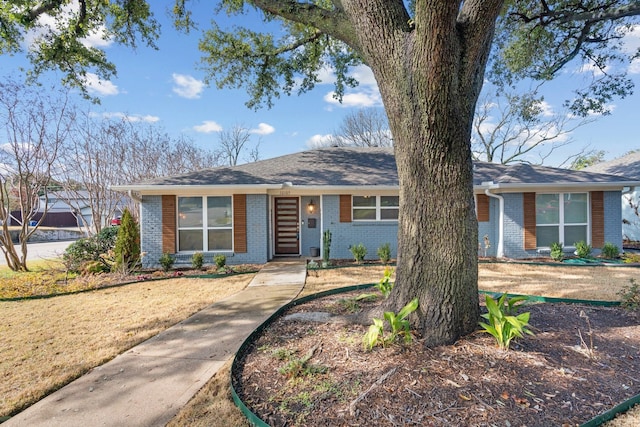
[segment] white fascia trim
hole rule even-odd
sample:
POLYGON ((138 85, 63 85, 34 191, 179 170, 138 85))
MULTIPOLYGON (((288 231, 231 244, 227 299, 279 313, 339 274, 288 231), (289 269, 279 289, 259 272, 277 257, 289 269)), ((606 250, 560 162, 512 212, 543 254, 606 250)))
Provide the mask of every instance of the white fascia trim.
POLYGON ((494 190, 501 190, 504 192, 512 192, 537 190, 552 191, 560 191, 566 189, 579 189, 583 191, 590 189, 621 191, 624 187, 639 186, 640 182, 632 181, 624 182, 607 182, 603 183, 593 182, 573 182, 569 183, 565 182, 552 183, 510 184, 504 184, 489 182, 484 182, 478 186, 474 186, 474 190, 483 192, 487 189, 494 190))
POLYGON ((258 184, 256 185, 119 185, 110 187, 111 190, 118 191, 134 191, 142 195, 200 194, 225 192, 230 194, 235 193, 258 194, 267 194, 269 190, 275 190, 285 188, 283 184, 258 184))

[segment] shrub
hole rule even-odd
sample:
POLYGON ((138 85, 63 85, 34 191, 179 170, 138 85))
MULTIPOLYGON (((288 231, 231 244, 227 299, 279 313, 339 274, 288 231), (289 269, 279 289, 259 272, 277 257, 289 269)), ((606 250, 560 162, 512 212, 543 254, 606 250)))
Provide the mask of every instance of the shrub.
POLYGON ((377 249, 377 254, 381 261, 381 262, 385 264, 389 262, 391 258, 391 250, 390 245, 389 243, 385 243, 377 249))
POLYGON ((226 265, 226 256, 223 254, 219 254, 214 256, 214 262, 216 266, 219 270, 224 268, 226 265))
POLYGON ((559 242, 555 242, 551 244, 550 248, 551 250, 550 255, 553 260, 558 261, 558 262, 563 261, 564 257, 563 245, 559 242))
POLYGON ((589 258, 591 255, 592 249, 590 245, 588 245, 585 241, 581 241, 574 244, 576 248, 575 254, 580 258, 589 258))
POLYGON ((620 249, 615 245, 609 242, 606 242, 603 247, 602 250, 602 256, 607 259, 616 259, 619 257, 620 253, 620 249))
POLYGON ((198 252, 197 252, 192 255, 191 263, 192 261, 192 267, 197 270, 198 270, 202 269, 204 262, 204 257, 202 253, 198 252))
POLYGON ((163 253, 159 260, 159 262, 162 267, 163 271, 167 272, 168 271, 172 268, 175 262, 175 260, 170 253, 163 253))
POLYGON ((630 286, 623 288, 618 294, 621 298, 621 306, 626 309, 631 310, 636 310, 640 309, 640 289, 638 285, 634 279, 630 279, 630 286))
POLYGON ((628 252, 623 254, 623 262, 626 263, 640 263, 640 254, 632 253, 628 252))
POLYGON ((528 329, 530 313, 528 312, 515 315, 517 304, 526 300, 526 297, 514 297, 508 300, 506 292, 496 301, 487 294, 485 300, 488 313, 482 315, 483 318, 487 319, 488 323, 480 322, 480 326, 488 333, 494 337, 500 349, 508 350, 510 346, 510 342, 517 337, 523 337, 523 332, 532 335, 534 334, 528 329))
POLYGON ((96 261, 103 265, 100 271, 110 271, 110 265, 104 255, 108 253, 114 248, 118 229, 117 227, 105 227, 97 235, 87 238, 79 239, 68 246, 63 255, 63 262, 69 271, 77 272, 84 271, 84 265, 90 261, 96 261))
POLYGON ((125 208, 123 213, 120 227, 119 227, 114 251, 115 255, 115 267, 125 272, 129 272, 140 264, 140 236, 138 226, 128 209, 125 208))
POLYGON ((360 243, 356 245, 352 245, 349 249, 353 256, 356 262, 356 263, 360 263, 365 257, 367 253, 367 250, 365 246, 361 243, 360 243))

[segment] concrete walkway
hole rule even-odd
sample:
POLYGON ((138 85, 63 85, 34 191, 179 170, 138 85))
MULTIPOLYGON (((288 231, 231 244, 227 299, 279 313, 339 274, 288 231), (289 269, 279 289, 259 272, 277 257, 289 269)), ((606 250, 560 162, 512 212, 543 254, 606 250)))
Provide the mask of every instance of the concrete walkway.
POLYGON ((296 297, 305 284, 306 266, 303 260, 268 263, 256 276, 245 290, 213 305, 135 347, 48 396, 2 424, 2 427, 17 426, 165 426, 179 411, 237 350, 249 334, 276 310, 296 297))

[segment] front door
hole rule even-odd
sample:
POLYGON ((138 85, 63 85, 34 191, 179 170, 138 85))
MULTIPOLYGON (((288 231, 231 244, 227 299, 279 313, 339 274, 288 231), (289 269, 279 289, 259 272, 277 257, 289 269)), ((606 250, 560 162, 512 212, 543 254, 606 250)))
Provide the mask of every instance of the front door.
POLYGON ((296 197, 277 197, 275 200, 275 255, 299 255, 300 251, 299 242, 299 199, 296 197))

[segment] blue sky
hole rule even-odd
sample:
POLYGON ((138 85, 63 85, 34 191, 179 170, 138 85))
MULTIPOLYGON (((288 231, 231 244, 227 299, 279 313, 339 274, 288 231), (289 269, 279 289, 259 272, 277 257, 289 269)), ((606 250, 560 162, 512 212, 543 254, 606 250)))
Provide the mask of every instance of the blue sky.
MULTIPOLYGON (((253 145, 260 140, 260 158, 268 158, 307 149, 325 138, 337 129, 346 114, 362 107, 381 107, 381 100, 372 75, 367 68, 361 67, 355 70, 361 86, 348 92, 340 105, 332 96, 333 86, 330 70, 325 73, 320 84, 310 93, 278 99, 272 109, 249 110, 245 105, 247 94, 242 90, 222 90, 204 85, 203 78, 205 74, 199 67, 200 52, 197 47, 200 36, 198 31, 185 35, 174 30, 161 2, 152 2, 156 16, 162 25, 158 51, 141 46, 135 51, 112 44, 103 46, 108 56, 117 66, 119 76, 108 82, 99 82, 90 75, 88 88, 102 103, 91 107, 98 119, 123 117, 160 126, 174 136, 184 134, 203 147, 215 148, 221 131, 239 125, 251 129, 253 145)), ((616 100, 612 106, 613 114, 607 117, 598 117, 596 121, 573 132, 572 137, 576 142, 557 155, 557 163, 563 157, 584 147, 605 151, 608 160, 640 147, 637 128, 640 117, 640 97, 635 95, 623 100, 616 100)), ((548 108, 555 111, 559 109, 563 99, 569 96, 568 83, 585 70, 568 69, 563 77, 547 87, 548 108)), ((14 72, 21 65, 26 65, 25 59, 19 55, 12 57, 4 55, 0 59, 2 73, 14 72)), ((193 2, 203 30, 213 15, 207 2, 193 2)), ((629 68, 640 91, 640 66, 629 68)), ((238 22, 238 16, 217 21, 223 25, 238 22)), ((640 37, 632 37, 629 41, 630 47, 640 47, 640 37)), ((52 74, 44 77, 52 81, 60 80, 58 76, 52 74)))

